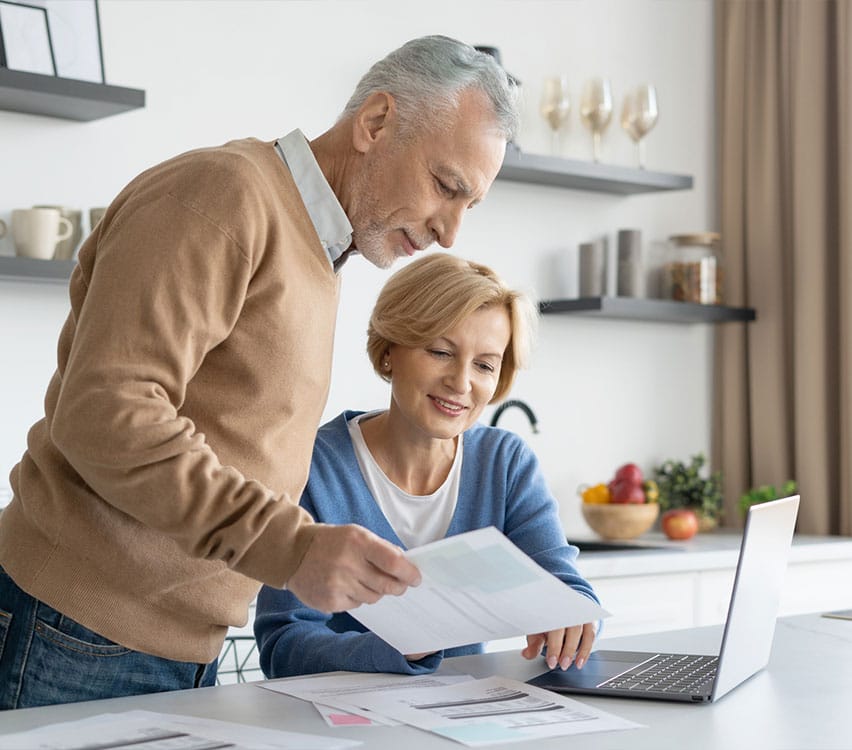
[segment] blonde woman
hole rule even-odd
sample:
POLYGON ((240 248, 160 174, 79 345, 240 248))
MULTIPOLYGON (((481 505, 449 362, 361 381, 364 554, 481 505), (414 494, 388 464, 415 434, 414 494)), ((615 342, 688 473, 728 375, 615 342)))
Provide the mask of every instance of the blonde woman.
MULTIPOLYGON (((392 386, 389 408, 370 412, 347 411, 321 428, 315 443, 310 476, 301 504, 319 523, 358 523, 396 545, 409 548, 478 528, 495 526, 537 562, 572 587, 597 601, 595 594, 573 565, 578 551, 566 543, 557 510, 532 450, 514 433, 476 422, 486 405, 502 400, 509 392, 518 368, 526 364, 536 317, 529 299, 507 287, 490 268, 442 252, 420 258, 392 276, 380 294, 369 323, 367 351, 375 372, 392 386)), ((345 613, 327 614, 305 606, 291 592, 264 587, 259 595, 255 628, 264 671, 268 678, 337 670, 415 673, 433 672, 443 657, 481 652, 481 643, 429 654, 401 654, 345 613)), ((532 660, 545 650, 549 667, 583 666, 595 640, 595 624, 528 635, 523 655, 532 660)))

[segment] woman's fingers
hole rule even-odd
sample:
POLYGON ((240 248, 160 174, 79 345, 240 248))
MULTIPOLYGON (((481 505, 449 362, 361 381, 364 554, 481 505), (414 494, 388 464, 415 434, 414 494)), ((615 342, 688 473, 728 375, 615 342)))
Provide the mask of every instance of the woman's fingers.
POLYGON ((596 635, 596 628, 594 623, 587 623, 583 625, 581 638, 579 648, 576 655, 575 662, 578 669, 582 669, 588 659, 592 649, 596 635))
POLYGON ((553 630, 546 633, 527 636, 527 648, 522 652, 525 658, 531 659, 536 657, 541 651, 542 645, 546 646, 546 663, 550 669, 554 669, 558 666, 564 670, 569 668, 573 661, 580 670, 588 660, 594 643, 596 629, 594 623, 587 623, 581 626, 553 630))
POLYGON ((523 657, 529 660, 534 659, 540 655, 546 643, 546 634, 544 633, 535 634, 526 636, 527 644, 526 648, 523 649, 521 653, 523 657))

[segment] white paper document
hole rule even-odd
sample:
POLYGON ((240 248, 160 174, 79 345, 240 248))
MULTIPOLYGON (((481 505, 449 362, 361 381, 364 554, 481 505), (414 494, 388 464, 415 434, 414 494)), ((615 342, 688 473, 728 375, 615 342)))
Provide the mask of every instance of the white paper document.
POLYGON ((420 570, 423 582, 417 587, 411 587, 400 597, 386 596, 377 602, 350 610, 349 614, 403 654, 427 652, 474 643, 537 633, 599 620, 610 615, 589 598, 574 590, 541 567, 519 549, 493 526, 437 541, 408 551, 406 555, 420 570))
POLYGON ((131 711, 111 714, 103 714, 75 721, 54 724, 27 731, 10 734, 0 734, 0 747, 18 750, 149 750, 343 750, 363 744, 355 740, 274 730, 236 723, 179 715, 166 714, 144 711, 131 711))
MULTIPOLYGON (((332 673, 258 683, 258 687, 278 692, 367 719, 374 725, 398 725, 399 722, 364 708, 358 704, 354 697, 363 692, 395 691, 402 688, 413 689, 428 687, 447 686, 474 679, 468 675, 417 675, 413 676, 401 674, 345 672, 340 671, 332 673)), ((321 714, 325 717, 324 709, 318 708, 321 714)))
POLYGON ((643 725, 624 719, 558 694, 503 677, 469 681, 453 686, 365 693, 353 698, 366 707, 397 720, 472 747, 586 733, 639 728, 643 725))

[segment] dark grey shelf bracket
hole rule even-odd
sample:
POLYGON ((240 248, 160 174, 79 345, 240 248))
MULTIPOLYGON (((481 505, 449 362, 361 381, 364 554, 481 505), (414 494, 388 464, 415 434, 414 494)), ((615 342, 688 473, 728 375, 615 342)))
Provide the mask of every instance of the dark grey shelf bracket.
POLYGON ((591 191, 625 195, 650 192, 692 189, 693 185, 693 176, 654 172, 643 169, 575 160, 536 154, 526 154, 513 145, 508 145, 503 164, 497 179, 591 191))
POLYGON ((0 282, 7 281, 56 284, 67 285, 72 272, 76 264, 76 260, 44 260, 20 257, 0 256, 0 282))
POLYGON ((591 297, 587 298, 546 300, 538 303, 541 314, 574 314, 606 318, 673 323, 707 323, 748 322, 756 320, 756 311, 752 308, 734 307, 722 305, 708 305, 670 300, 619 297, 591 297))
POLYGON ((90 121, 103 118, 145 106, 145 91, 109 85, 0 68, 0 109, 14 112, 60 118, 78 121, 90 121))

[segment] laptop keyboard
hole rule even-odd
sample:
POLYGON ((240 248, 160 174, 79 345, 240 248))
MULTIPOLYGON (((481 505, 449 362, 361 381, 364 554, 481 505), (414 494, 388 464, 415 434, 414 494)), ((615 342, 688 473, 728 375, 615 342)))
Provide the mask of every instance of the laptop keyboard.
POLYGON ((649 692, 697 694, 709 694, 716 672, 718 657, 672 654, 660 654, 601 684, 597 687, 649 692))

